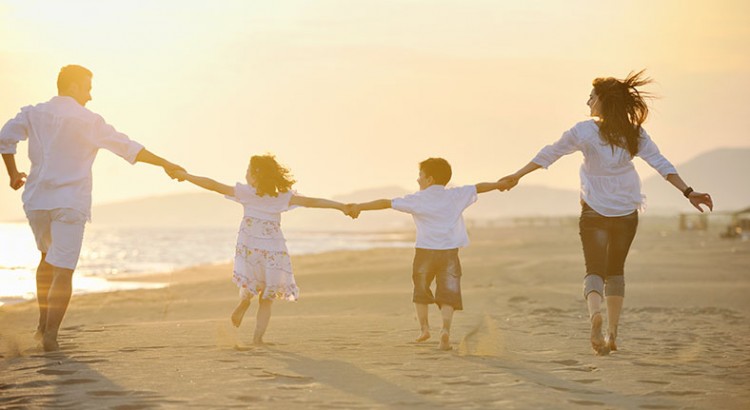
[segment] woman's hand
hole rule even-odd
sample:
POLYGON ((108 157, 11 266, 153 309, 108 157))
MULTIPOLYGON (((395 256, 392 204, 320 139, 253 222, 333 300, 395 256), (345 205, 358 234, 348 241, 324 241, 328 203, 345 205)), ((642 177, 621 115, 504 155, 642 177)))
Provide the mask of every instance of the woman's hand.
POLYGON ((701 204, 707 206, 709 210, 713 211, 713 204, 712 199, 710 195, 706 193, 702 193, 693 191, 688 195, 688 199, 693 206, 701 212, 704 212, 704 209, 701 208, 701 204))
POLYGON ((511 189, 517 185, 520 179, 516 174, 510 174, 498 180, 499 187, 498 189, 502 191, 506 191, 511 189))

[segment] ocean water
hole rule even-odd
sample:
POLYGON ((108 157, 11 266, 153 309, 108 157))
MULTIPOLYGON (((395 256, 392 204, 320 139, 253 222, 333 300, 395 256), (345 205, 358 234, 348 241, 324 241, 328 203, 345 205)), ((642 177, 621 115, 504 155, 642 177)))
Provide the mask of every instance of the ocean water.
MULTIPOLYGON (((138 282, 138 275, 169 272, 193 266, 226 263, 233 261, 237 229, 228 227, 210 228, 129 228, 88 225, 81 254, 74 278, 74 294, 163 287, 167 284, 138 282), (108 281, 112 278, 118 281, 108 281)), ((26 223, 0 223, 0 305, 35 299, 35 271, 40 256, 30 229, 26 223)), ((310 254, 338 250, 361 250, 386 247, 413 247, 410 233, 373 233, 309 232, 285 231, 288 249, 292 255, 310 254)))

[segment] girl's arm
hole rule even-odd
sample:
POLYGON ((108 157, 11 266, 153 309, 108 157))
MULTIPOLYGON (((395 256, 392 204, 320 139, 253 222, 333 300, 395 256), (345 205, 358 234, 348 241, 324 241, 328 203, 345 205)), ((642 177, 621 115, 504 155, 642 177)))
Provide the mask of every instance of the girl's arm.
POLYGON ((175 178, 187 180, 195 185, 205 189, 229 196, 235 196, 234 187, 220 183, 210 178, 197 176, 181 171, 175 171, 175 178))
POLYGON ((290 205, 294 205, 312 208, 325 208, 336 209, 346 213, 345 205, 339 202, 325 199, 308 197, 293 195, 290 200, 290 205))

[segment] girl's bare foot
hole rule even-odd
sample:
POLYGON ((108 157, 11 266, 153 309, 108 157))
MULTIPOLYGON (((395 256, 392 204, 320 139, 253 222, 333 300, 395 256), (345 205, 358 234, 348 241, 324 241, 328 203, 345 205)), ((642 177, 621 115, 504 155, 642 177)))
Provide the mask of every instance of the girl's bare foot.
POLYGON ((602 328, 603 320, 602 316, 600 312, 597 312, 592 315, 591 320, 591 334, 590 338, 592 347, 597 355, 608 355, 610 350, 602 335, 602 328))
POLYGON ((429 339, 430 339, 431 335, 428 328, 424 329, 422 329, 422 331, 419 337, 414 340, 417 342, 423 342, 429 339))
POLYGON ((448 351, 446 350, 451 350, 452 348, 450 344, 450 336, 448 331, 444 329, 442 330, 441 330, 439 346, 437 347, 441 350, 448 351))
POLYGON ((250 299, 242 299, 233 312, 231 316, 231 321, 235 328, 240 326, 245 313, 250 305, 250 299))

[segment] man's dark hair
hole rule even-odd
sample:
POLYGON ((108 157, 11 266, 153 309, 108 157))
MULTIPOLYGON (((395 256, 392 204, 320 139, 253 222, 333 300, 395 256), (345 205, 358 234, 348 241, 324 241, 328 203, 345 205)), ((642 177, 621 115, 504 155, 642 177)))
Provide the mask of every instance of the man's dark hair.
POLYGON ((87 78, 93 77, 93 73, 86 68, 78 65, 66 65, 60 70, 57 81, 58 93, 63 93, 72 84, 80 82, 87 78))

